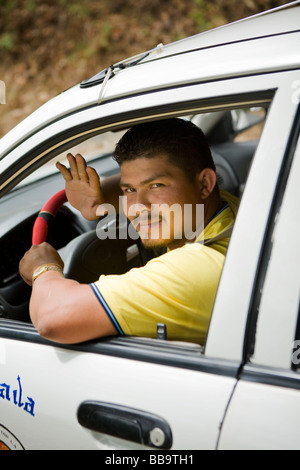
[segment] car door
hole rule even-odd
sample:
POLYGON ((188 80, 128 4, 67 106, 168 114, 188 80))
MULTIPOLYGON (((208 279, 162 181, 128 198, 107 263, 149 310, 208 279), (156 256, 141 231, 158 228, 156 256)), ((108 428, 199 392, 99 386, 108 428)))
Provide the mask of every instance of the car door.
POLYGON ((218 364, 204 359, 197 345, 180 347, 155 344, 155 341, 136 342, 132 339, 107 340, 73 349, 47 343, 40 338, 32 327, 1 321, 0 358, 1 367, 0 390, 1 408, 0 441, 9 448, 42 449, 106 449, 159 448, 190 449, 215 447, 219 426, 235 382, 236 369, 225 364, 223 368, 218 364))
MULTIPOLYGON (((114 338, 82 345, 64 346, 50 343, 42 339, 31 325, 2 319, 0 323, 0 425, 2 445, 9 448, 42 449, 130 449, 134 448, 213 449, 217 446, 220 429, 231 396, 234 390, 243 357, 241 346, 244 340, 249 301, 247 295, 253 288, 251 276, 260 253, 259 239, 263 239, 267 215, 265 211, 270 202, 267 196, 258 210, 259 220, 255 238, 249 241, 245 256, 249 262, 248 276, 239 279, 241 286, 240 295, 229 299, 227 286, 236 282, 236 271, 239 264, 234 248, 247 233, 243 215, 248 208, 253 192, 259 190, 262 181, 255 181, 261 162, 250 170, 250 191, 246 187, 216 301, 205 349, 201 346, 138 338, 114 338)), ((122 127, 119 115, 126 116, 126 124, 142 119, 158 118, 170 112, 166 105, 171 106, 172 115, 185 115, 187 111, 224 110, 239 105, 250 106, 273 101, 255 159, 267 159, 266 150, 278 122, 278 116, 289 89, 286 78, 294 75, 287 73, 256 77, 252 82, 247 77, 186 87, 181 90, 180 103, 174 90, 167 90, 105 104, 99 109, 95 108, 74 114, 44 128, 12 151, 7 160, 18 164, 6 168, 2 178, 3 192, 12 183, 14 167, 17 180, 23 177, 40 162, 46 162, 69 140, 85 133, 92 133, 101 126, 122 127), (272 101, 275 87, 279 89, 272 101)), ((280 135, 275 135, 278 148, 273 157, 273 170, 266 189, 268 196, 276 179, 282 156, 280 148, 285 142, 292 121, 294 106, 288 105, 280 135)))
POLYGON ((248 326, 248 338, 245 350, 245 364, 226 414, 220 438, 219 449, 234 449, 299 449, 300 435, 299 415, 300 411, 299 341, 300 283, 300 254, 299 239, 300 233, 299 214, 300 192, 299 182, 300 166, 300 118, 299 109, 285 153, 280 176, 274 196, 273 206, 270 216, 270 222, 256 284, 257 290, 252 303, 252 317, 248 326))

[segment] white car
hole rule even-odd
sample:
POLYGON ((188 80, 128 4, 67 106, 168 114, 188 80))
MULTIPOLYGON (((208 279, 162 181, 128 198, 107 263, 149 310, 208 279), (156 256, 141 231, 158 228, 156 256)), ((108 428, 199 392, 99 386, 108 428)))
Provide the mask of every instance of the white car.
MULTIPOLYGON (((0 140, 0 449, 54 449, 151 450, 143 460, 154 464, 159 455, 173 463, 177 453, 193 464, 193 449, 300 449, 300 288, 300 227, 299 216, 300 194, 300 5, 298 1, 276 9, 166 46, 160 45, 148 52, 109 67, 98 75, 62 93, 36 111, 0 140), (242 198, 224 267, 205 344, 173 342, 163 337, 158 326, 158 338, 118 337, 69 346, 51 343, 39 336, 28 317, 30 289, 18 275, 18 262, 31 244, 34 222, 45 202, 65 186, 53 163, 74 148, 87 157, 103 178, 119 171, 111 156, 112 146, 126 128, 143 121, 159 119, 174 116, 192 120, 206 132, 213 152, 220 186, 242 198)), ((51 243, 65 256, 66 276, 98 279, 100 273, 121 272, 146 261, 138 241, 132 244, 95 238, 95 225, 86 221, 66 203, 59 210, 49 234, 51 243)))

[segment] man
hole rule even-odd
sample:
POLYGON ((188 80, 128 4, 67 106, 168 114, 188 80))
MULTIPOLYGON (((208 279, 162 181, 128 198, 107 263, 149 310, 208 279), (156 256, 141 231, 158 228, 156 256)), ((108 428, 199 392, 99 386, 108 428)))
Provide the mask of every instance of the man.
POLYGON ((157 324, 165 323, 169 339, 204 343, 229 240, 228 230, 232 227, 237 209, 237 199, 226 193, 219 191, 216 181, 216 172, 208 144, 201 130, 189 122, 181 119, 167 119, 135 126, 127 132, 116 146, 115 157, 120 166, 121 176, 105 180, 102 186, 95 170, 87 167, 81 155, 68 155, 70 170, 61 164, 57 165, 66 182, 66 191, 69 202, 89 220, 95 220, 105 212, 105 202, 117 206, 121 187, 124 198, 124 210, 128 218, 135 226, 145 247, 167 247, 167 253, 151 260, 146 266, 133 269, 123 275, 101 276, 99 280, 90 285, 78 283, 63 276, 63 263, 56 251, 47 243, 32 247, 20 262, 20 272, 24 280, 32 286, 30 313, 32 321, 41 335, 53 341, 64 343, 75 343, 111 335, 133 335, 155 337, 157 324), (199 218, 199 209, 204 206, 203 216, 199 218), (204 239, 210 239, 210 245, 203 244, 204 239))

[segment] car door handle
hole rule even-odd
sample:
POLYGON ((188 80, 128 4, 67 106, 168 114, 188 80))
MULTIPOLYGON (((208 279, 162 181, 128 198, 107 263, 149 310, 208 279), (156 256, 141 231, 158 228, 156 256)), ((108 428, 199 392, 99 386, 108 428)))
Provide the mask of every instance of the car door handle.
POLYGON ((119 438, 139 443, 146 446, 164 449, 170 449, 172 445, 172 433, 170 427, 166 421, 157 415, 132 408, 114 404, 95 401, 85 401, 79 407, 77 413, 77 418, 80 425, 91 430, 110 435, 119 438))

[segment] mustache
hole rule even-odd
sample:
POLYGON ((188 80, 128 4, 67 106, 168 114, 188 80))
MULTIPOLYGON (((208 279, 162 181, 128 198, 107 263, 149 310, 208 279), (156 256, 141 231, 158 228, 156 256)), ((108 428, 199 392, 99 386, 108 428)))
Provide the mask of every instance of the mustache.
POLYGON ((156 214, 150 213, 148 214, 141 214, 131 220, 131 222, 134 226, 135 228, 139 225, 149 225, 160 222, 164 222, 167 220, 160 214, 156 214))

